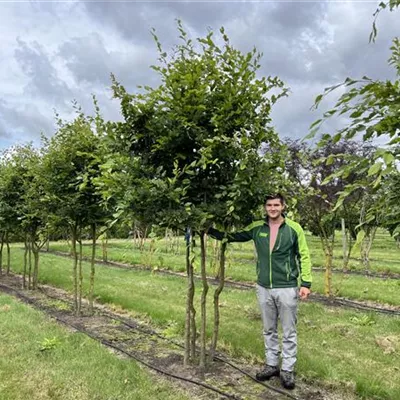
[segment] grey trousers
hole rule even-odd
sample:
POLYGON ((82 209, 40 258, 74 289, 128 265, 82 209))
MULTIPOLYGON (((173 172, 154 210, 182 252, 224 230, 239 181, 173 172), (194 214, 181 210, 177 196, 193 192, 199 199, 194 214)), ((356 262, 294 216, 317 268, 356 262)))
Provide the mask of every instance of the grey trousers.
POLYGON ((265 348, 265 353, 267 364, 273 366, 279 366, 279 357, 280 353, 278 333, 278 317, 280 320, 283 334, 282 337, 282 362, 281 369, 287 371, 293 371, 296 362, 297 348, 297 333, 296 329, 297 317, 298 293, 298 288, 279 288, 267 289, 261 286, 257 285, 256 289, 262 317, 265 348))

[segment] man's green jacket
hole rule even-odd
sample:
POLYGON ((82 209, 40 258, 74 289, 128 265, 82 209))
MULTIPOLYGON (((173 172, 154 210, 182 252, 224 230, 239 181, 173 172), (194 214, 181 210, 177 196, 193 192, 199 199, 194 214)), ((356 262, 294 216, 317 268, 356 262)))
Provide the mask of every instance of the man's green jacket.
POLYGON ((269 244, 270 234, 270 229, 267 220, 263 220, 254 222, 241 231, 233 233, 224 233, 212 228, 209 229, 208 234, 215 239, 220 240, 227 238, 228 242, 245 242, 250 240, 254 241, 256 248, 258 257, 257 266, 257 283, 266 288, 279 288, 296 287, 298 284, 298 277, 301 276, 301 285, 310 289, 312 280, 311 275, 311 265, 308 247, 306 241, 304 232, 299 224, 285 217, 284 221, 280 226, 274 247, 271 253, 269 244))

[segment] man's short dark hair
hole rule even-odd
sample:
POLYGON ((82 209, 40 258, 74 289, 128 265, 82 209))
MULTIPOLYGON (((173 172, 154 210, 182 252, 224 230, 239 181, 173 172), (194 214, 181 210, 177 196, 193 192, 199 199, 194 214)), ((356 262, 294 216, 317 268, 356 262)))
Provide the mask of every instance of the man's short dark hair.
POLYGON ((265 197, 265 201, 264 204, 266 204, 268 200, 272 200, 279 199, 282 205, 286 204, 285 203, 285 199, 282 194, 278 193, 273 193, 275 194, 270 194, 265 197))

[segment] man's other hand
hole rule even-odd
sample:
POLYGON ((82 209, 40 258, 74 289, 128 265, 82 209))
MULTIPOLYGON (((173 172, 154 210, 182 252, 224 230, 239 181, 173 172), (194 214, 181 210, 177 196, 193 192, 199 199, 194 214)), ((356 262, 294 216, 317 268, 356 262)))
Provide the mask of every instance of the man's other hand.
POLYGON ((310 294, 311 292, 312 291, 308 288, 304 287, 300 287, 299 295, 301 300, 306 300, 310 294))

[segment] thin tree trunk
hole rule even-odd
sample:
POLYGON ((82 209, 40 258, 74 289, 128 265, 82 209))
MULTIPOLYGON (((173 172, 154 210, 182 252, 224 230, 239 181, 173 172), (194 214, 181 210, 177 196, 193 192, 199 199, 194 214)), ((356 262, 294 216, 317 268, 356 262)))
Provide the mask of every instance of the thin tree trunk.
POLYGON ((181 254, 180 249, 180 242, 179 231, 174 231, 176 232, 172 232, 173 238, 175 245, 175 253, 176 255, 180 255, 181 254))
POLYGON ((373 242, 374 242, 377 230, 378 227, 376 226, 372 228, 371 229, 370 237, 369 239, 366 250, 367 254, 368 261, 369 263, 369 257, 373 242))
POLYGON ((10 251, 9 237, 9 233, 7 231, 6 235, 6 239, 7 257, 7 265, 6 274, 9 275, 10 271, 11 264, 10 251))
POLYGON ((218 339, 220 318, 219 311, 219 297, 224 287, 225 275, 225 255, 227 246, 227 242, 223 242, 220 249, 219 272, 218 274, 219 284, 214 293, 214 326, 212 340, 211 342, 209 358, 211 362, 214 360, 217 344, 218 339))
POLYGON ((219 259, 220 249, 218 244, 219 242, 215 240, 212 243, 211 247, 212 255, 210 258, 210 272, 212 272, 213 276, 217 279, 219 274, 219 270, 217 270, 218 261, 219 259))
POLYGON ((353 240, 351 234, 352 233, 349 233, 348 240, 348 246, 347 259, 346 270, 348 265, 348 264, 350 260, 353 248, 353 240))
MULTIPOLYGON (((195 285, 194 280, 194 269, 193 267, 194 259, 193 255, 190 260, 190 266, 189 264, 190 272, 190 284, 192 289, 190 293, 190 324, 191 328, 190 341, 190 356, 193 361, 196 359, 196 343, 197 339, 196 318, 196 310, 194 306, 195 285)), ((192 253, 195 246, 195 242, 193 236, 191 239, 191 245, 192 253)))
POLYGON ((185 340, 184 363, 184 367, 188 365, 190 361, 190 348, 191 326, 191 310, 192 306, 191 301, 192 296, 193 286, 191 285, 192 281, 191 273, 190 246, 191 235, 190 228, 187 228, 185 237, 186 243, 186 260, 187 282, 187 293, 186 304, 185 327, 185 332, 184 336, 185 340))
POLYGON ((330 236, 326 228, 321 223, 320 228, 320 237, 325 256, 325 265, 324 288, 324 292, 326 296, 332 296, 332 262, 333 256, 334 238, 335 240, 334 233, 334 228, 330 236))
POLYGON ((348 253, 348 244, 346 228, 345 222, 344 218, 341 218, 342 238, 342 250, 343 258, 342 269, 345 270, 347 269, 348 261, 348 257, 347 259, 348 253))
POLYGON ((324 292, 326 296, 331 296, 332 294, 332 250, 330 246, 326 244, 326 248, 324 249, 325 255, 325 277, 324 282, 325 280, 324 288, 324 292))
POLYGON ((91 266, 90 278, 89 287, 89 310, 92 315, 93 312, 93 303, 94 291, 95 269, 96 245, 96 225, 92 224, 92 245, 91 266))
POLYGON ((82 295, 83 281, 82 260, 83 253, 82 238, 81 232, 79 232, 79 237, 78 242, 79 246, 78 267, 78 304, 77 315, 81 315, 82 307, 82 295))
POLYGON ((133 233, 133 239, 134 247, 137 248, 138 248, 138 237, 137 226, 136 222, 134 222, 133 233))
POLYGON ((28 254, 28 240, 27 236, 25 236, 24 245, 24 259, 23 278, 23 289, 26 289, 26 278, 27 272, 28 254))
POLYGON ((168 253, 170 248, 170 242, 168 232, 168 228, 166 228, 165 231, 164 235, 165 245, 165 252, 168 253))
POLYGON ((361 263, 364 269, 367 271, 369 270, 369 261, 366 248, 367 248, 366 239, 367 238, 364 238, 361 244, 360 253, 361 259, 361 263))
POLYGON ((143 240, 143 232, 138 228, 137 232, 138 236, 138 248, 141 253, 143 250, 143 245, 144 247, 143 240))
POLYGON ((71 248, 73 260, 73 267, 72 271, 73 275, 74 299, 74 307, 75 315, 78 315, 78 277, 77 273, 78 261, 78 255, 76 247, 77 235, 77 229, 76 225, 74 225, 71 230, 71 248))
POLYGON ((31 290, 32 288, 32 240, 31 235, 29 235, 28 240, 28 289, 31 290))
POLYGON ((68 237, 67 239, 67 244, 69 251, 70 256, 73 256, 72 243, 71 244, 68 237))
POLYGON ((201 296, 201 318, 200 341, 200 361, 199 365, 201 370, 204 371, 206 367, 206 299, 209 287, 208 285, 206 273, 206 254, 205 233, 201 231, 200 235, 201 251, 201 276, 203 288, 201 296))
POLYGON ((32 241, 32 250, 34 258, 33 278, 32 280, 33 284, 33 290, 36 290, 38 286, 38 282, 39 262, 39 246, 32 241))
POLYGON ((0 276, 2 273, 3 257, 3 252, 4 240, 5 234, 3 231, 1 234, 0 252, 0 276))
POLYGON ((145 247, 147 239, 148 228, 147 224, 144 229, 144 231, 142 237, 141 246, 140 250, 141 252, 145 251, 145 247))
POLYGON ((373 242, 375 238, 377 227, 371 227, 373 228, 369 228, 361 244, 361 258, 362 264, 366 272, 367 271, 368 273, 370 266, 370 262, 369 257, 373 242))
POLYGON ((105 232, 102 239, 102 258, 104 262, 108 262, 108 240, 107 233, 105 232))

